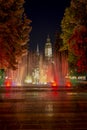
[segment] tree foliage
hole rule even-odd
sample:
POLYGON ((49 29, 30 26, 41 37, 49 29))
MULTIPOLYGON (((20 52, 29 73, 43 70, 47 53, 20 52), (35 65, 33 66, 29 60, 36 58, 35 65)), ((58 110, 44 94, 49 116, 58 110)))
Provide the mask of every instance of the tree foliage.
POLYGON ((24 52, 25 54, 27 47, 26 49, 27 43, 29 40, 29 34, 31 30, 30 24, 31 22, 31 20, 27 19, 27 18, 24 12, 24 6, 23 8, 24 2, 24 0, 10 0, 4 1, 6 0, 0 0, 0 68, 1 68, 7 69, 6 68, 16 69, 18 61, 20 57, 24 52))
POLYGON ((86 42, 87 38, 87 1, 85 0, 71 0, 70 7, 66 8, 65 11, 64 16, 61 22, 61 26, 62 30, 61 38, 63 39, 63 45, 64 43, 63 48, 64 48, 68 49, 69 53, 69 62, 73 65, 71 66, 75 66, 75 64, 77 64, 78 70, 78 71, 82 72, 86 70, 87 70, 87 41, 86 42), (84 68, 83 66, 84 64, 84 68))
POLYGON ((69 40, 69 46, 72 53, 73 54, 75 54, 73 55, 77 57, 77 62, 76 62, 78 67, 78 71, 81 72, 87 71, 87 28, 84 26, 79 26, 76 28, 75 29, 70 39, 69 40))

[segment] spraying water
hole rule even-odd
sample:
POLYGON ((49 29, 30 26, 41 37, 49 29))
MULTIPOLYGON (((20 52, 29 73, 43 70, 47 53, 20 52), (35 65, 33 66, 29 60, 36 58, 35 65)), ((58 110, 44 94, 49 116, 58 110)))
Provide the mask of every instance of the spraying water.
POLYGON ((22 57, 22 58, 19 64, 18 65, 18 69, 16 71, 10 72, 11 76, 13 81, 16 82, 17 85, 21 85, 38 84, 36 85, 42 84, 46 84, 53 83, 53 84, 58 86, 59 84, 60 86, 65 84, 65 76, 67 75, 68 71, 68 70, 67 53, 65 52, 60 53, 60 52, 55 56, 52 55, 52 48, 49 36, 48 35, 45 47, 45 56, 42 55, 44 54, 40 54, 38 50, 39 50, 38 47, 36 53, 32 52, 28 52, 28 54, 22 57))

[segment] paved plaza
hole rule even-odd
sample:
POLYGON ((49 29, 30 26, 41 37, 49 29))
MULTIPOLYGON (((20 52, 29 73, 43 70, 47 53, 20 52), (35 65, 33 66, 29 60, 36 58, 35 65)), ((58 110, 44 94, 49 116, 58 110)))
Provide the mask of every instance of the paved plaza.
POLYGON ((86 87, 84 88, 79 88, 79 87, 74 89, 65 87, 61 87, 41 86, 31 86, 7 87, 3 86, 5 87, 0 87, 0 130, 87 130, 87 91, 86 87))

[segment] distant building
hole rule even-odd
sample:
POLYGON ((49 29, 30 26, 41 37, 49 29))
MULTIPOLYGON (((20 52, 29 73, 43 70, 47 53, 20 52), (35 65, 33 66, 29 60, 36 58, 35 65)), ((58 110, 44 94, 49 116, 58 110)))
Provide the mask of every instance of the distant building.
POLYGON ((50 59, 52 58, 52 45, 49 35, 48 36, 46 40, 45 47, 45 58, 49 60, 50 59))

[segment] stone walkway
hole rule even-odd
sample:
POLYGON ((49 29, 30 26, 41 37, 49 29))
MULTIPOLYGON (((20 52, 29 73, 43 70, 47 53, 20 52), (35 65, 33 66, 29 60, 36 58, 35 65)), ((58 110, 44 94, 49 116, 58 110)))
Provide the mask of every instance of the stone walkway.
POLYGON ((66 90, 68 89, 62 89, 47 87, 38 86, 33 88, 29 88, 28 86, 26 87, 13 87, 15 88, 10 87, 0 88, 0 130, 87 130, 87 90, 81 91, 83 90, 73 90, 72 92, 72 89, 66 90))

